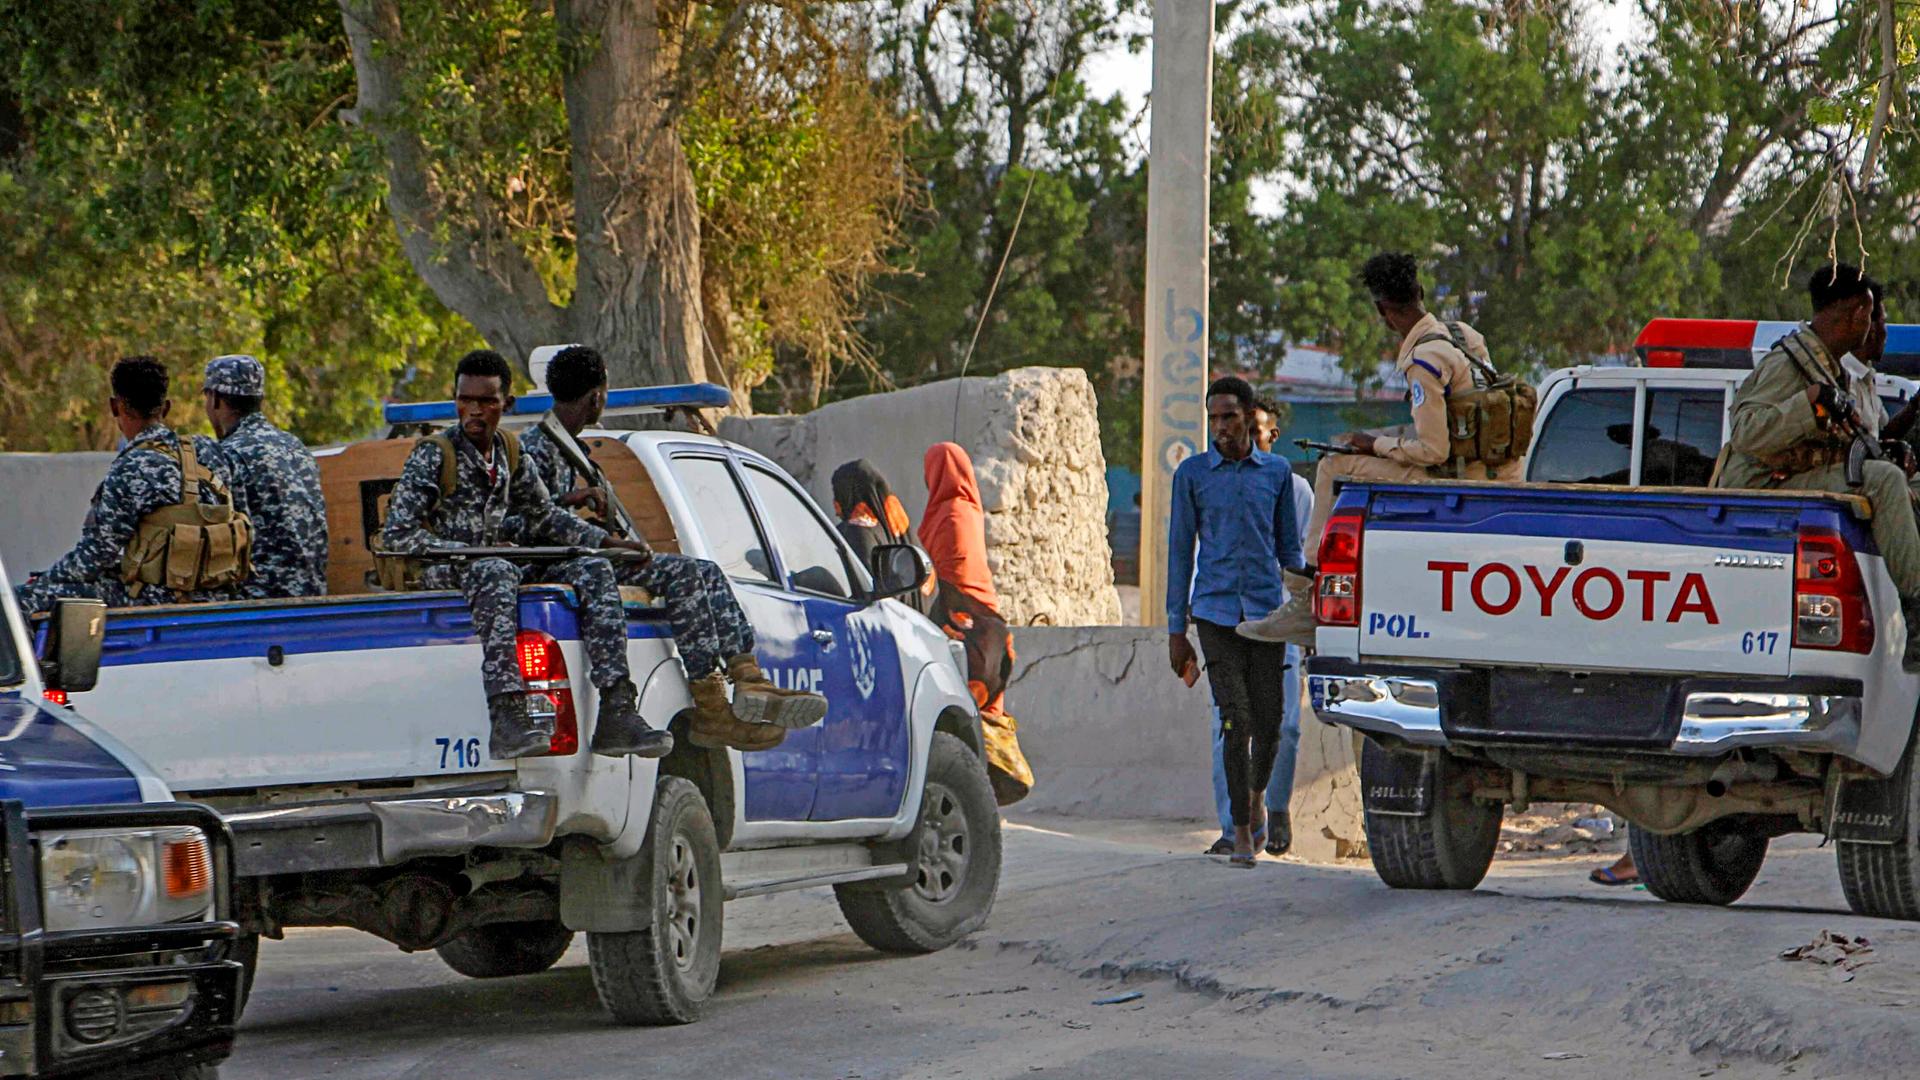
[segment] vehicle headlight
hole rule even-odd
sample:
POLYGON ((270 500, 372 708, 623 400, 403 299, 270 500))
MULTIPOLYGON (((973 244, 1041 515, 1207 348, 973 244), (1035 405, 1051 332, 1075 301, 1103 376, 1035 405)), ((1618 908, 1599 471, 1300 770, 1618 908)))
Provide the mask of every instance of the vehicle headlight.
POLYGON ((213 900, 213 879, 210 850, 203 830, 185 825, 136 830, 76 830, 38 834, 44 927, 49 931, 104 929, 157 924, 210 917, 213 900))

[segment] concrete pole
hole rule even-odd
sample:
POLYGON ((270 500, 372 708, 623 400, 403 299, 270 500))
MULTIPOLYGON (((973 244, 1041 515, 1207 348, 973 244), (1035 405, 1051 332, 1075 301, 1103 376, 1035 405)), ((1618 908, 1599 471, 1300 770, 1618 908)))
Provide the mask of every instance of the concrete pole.
POLYGON ((1140 600, 1142 626, 1165 625, 1166 553, 1172 473, 1180 463, 1206 445, 1203 395, 1208 374, 1207 331, 1209 264, 1210 113, 1214 26, 1213 0, 1154 0, 1153 13, 1143 387, 1140 600))

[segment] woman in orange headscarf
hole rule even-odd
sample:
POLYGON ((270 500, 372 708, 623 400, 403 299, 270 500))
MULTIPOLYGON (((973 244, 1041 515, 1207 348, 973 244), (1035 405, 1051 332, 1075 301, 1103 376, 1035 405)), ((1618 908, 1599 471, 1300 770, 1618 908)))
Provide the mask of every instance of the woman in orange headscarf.
POLYGON ((989 772, 998 803, 1004 807, 1022 799, 1032 790, 1033 774, 1017 743, 1017 722, 1004 710, 1004 694, 1014 663, 1013 639, 993 584, 986 551, 985 514, 971 461, 962 447, 950 442, 931 446, 925 457, 925 478, 930 497, 918 534, 932 562, 939 587, 932 616, 949 636, 964 643, 968 659, 969 686, 980 711, 989 772))
MULTIPOLYGON (((868 460, 859 459, 842 464, 831 476, 831 485, 838 530, 853 549, 861 564, 870 568, 873 550, 884 545, 914 543, 907 513, 885 479, 868 460)), ((923 614, 931 614, 936 587, 935 581, 930 578, 921 589, 900 598, 923 614)))

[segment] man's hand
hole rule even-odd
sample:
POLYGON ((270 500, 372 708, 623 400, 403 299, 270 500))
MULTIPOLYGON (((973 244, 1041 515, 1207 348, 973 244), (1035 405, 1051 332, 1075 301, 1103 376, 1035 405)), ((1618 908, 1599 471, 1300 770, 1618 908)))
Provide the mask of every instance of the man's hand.
POLYGON ((1190 641, 1184 632, 1169 634, 1169 655, 1171 670, 1175 675, 1184 679, 1190 665, 1197 666, 1198 660, 1197 655, 1190 641))
POLYGON ((1375 454, 1376 436, 1362 432, 1353 432, 1344 436, 1344 440, 1358 452, 1362 454, 1370 455, 1375 454))
POLYGON ((560 505, 569 509, 575 509, 583 506, 592 510, 604 520, 610 515, 605 491, 598 486, 573 490, 567 493, 558 500, 560 505))
POLYGON ((1910 479, 1920 468, 1920 462, 1912 445, 1903 439, 1893 438, 1883 438, 1880 442, 1882 453, 1886 460, 1900 466, 1910 479))
POLYGON ((637 552, 643 554, 646 558, 633 561, 643 566, 650 561, 654 552, 643 539, 632 539, 617 537, 609 534, 602 544, 602 550, 613 549, 637 552))

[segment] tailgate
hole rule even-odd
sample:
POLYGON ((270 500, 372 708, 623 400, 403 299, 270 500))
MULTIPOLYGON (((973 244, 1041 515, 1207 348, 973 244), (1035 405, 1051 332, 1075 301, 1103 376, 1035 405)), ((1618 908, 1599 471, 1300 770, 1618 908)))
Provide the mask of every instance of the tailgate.
POLYGON ((1785 675, 1788 671, 1793 601, 1793 563, 1800 508, 1792 500, 1743 500, 1735 494, 1676 494, 1485 489, 1381 489, 1371 496, 1362 551, 1360 652, 1370 656, 1424 658, 1561 668, 1785 675))

